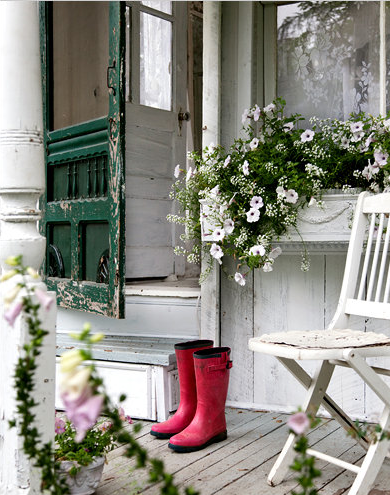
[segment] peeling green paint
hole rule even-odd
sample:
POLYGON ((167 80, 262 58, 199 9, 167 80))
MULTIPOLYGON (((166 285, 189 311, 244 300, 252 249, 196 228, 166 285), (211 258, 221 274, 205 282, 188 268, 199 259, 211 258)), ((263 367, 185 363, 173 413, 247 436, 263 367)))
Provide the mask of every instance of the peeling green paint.
MULTIPOLYGON (((51 2, 40 2, 41 37, 41 52, 43 79, 45 142, 47 170, 47 191, 42 209, 45 215, 40 228, 50 243, 52 226, 65 222, 70 225, 70 278, 47 278, 48 288, 57 292, 57 302, 61 307, 79 309, 118 318, 125 318, 124 292, 125 274, 125 173, 124 167, 125 135, 124 109, 125 17, 125 2, 110 2, 109 15, 110 44, 109 48, 108 73, 109 111, 108 116, 49 132, 52 115, 50 106, 51 84, 51 69, 50 64, 52 35, 50 20, 51 2), (108 224, 108 284, 80 280, 86 272, 84 265, 88 255, 85 234, 87 224, 108 224), (54 188, 55 181, 65 181, 60 187, 54 188)), ((96 255, 98 262, 101 255, 96 255)), ((46 270, 49 259, 47 255, 46 270)))

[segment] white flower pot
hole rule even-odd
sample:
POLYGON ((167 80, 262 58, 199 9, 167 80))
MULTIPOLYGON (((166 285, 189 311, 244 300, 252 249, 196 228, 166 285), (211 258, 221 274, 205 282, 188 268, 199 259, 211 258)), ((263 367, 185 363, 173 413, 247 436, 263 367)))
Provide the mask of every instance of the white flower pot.
POLYGON ((91 495, 95 492, 100 482, 103 472, 105 457, 97 457, 92 463, 86 466, 82 466, 75 476, 71 476, 69 473, 70 469, 74 466, 74 461, 61 461, 60 475, 66 479, 71 495, 91 495))

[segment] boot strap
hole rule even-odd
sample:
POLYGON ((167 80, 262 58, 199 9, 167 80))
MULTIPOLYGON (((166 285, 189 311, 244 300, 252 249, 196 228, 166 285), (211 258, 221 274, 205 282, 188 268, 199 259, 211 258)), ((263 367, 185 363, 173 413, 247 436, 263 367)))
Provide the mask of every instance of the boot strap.
POLYGON ((230 360, 229 360, 224 363, 217 365, 211 365, 207 367, 207 371, 209 372, 232 368, 233 364, 234 363, 230 360))

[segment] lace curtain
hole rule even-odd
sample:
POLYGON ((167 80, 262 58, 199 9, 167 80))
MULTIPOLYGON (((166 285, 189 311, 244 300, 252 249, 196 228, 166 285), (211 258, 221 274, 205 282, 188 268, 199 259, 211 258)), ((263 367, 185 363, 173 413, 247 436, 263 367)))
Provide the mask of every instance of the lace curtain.
POLYGON ((355 2, 299 2, 294 4, 278 6, 278 67, 277 94, 287 100, 287 110, 292 113, 298 112, 306 116, 314 115, 320 118, 332 118, 347 119, 350 113, 369 112, 375 114, 379 114, 379 46, 380 42, 379 23, 380 10, 378 2, 355 2))

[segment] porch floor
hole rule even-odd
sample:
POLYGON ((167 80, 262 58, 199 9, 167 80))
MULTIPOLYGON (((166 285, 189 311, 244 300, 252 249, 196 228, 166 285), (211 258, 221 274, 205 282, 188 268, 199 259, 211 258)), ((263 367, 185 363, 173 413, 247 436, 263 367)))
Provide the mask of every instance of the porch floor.
MULTIPOLYGON (((151 422, 142 421, 142 429, 137 435, 141 444, 148 449, 149 456, 163 459, 167 471, 174 474, 176 483, 182 487, 191 485, 203 495, 219 494, 224 495, 286 495, 299 488, 292 472, 282 484, 272 488, 267 484, 266 478, 288 435, 286 423, 288 415, 268 412, 254 411, 228 408, 226 412, 228 427, 228 438, 201 451, 188 454, 178 454, 171 451, 167 447, 168 440, 157 440, 149 434, 151 422)), ((149 484, 146 470, 134 469, 134 460, 122 457, 123 447, 119 447, 108 455, 108 463, 104 469, 102 481, 95 495, 128 495, 140 493, 151 495, 159 495, 159 486, 149 484)), ((309 433, 310 443, 316 449, 335 456, 339 456, 351 463, 358 463, 364 454, 363 450, 351 437, 347 436, 334 420, 323 419, 321 424, 309 433)), ((317 465, 323 474, 317 481, 316 485, 322 495, 341 495, 347 492, 354 478, 354 474, 322 461, 317 460, 317 465)), ((379 474, 375 486, 369 495, 390 495, 390 459, 387 459, 379 474)))

